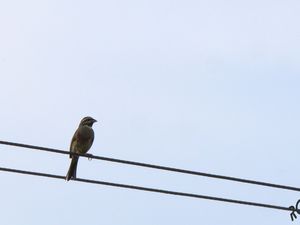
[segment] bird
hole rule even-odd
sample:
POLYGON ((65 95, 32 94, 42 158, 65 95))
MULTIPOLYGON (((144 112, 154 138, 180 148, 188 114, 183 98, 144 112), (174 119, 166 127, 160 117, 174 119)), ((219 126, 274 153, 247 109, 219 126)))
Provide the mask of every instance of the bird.
MULTIPOLYGON (((75 153, 82 154, 86 154, 91 147, 93 143, 94 139, 94 132, 92 128, 93 124, 98 121, 88 115, 81 120, 79 125, 72 138, 70 146, 70 152, 75 153)), ((71 162, 68 172, 66 176, 66 180, 68 181, 72 178, 75 179, 76 177, 77 166, 79 158, 79 156, 70 154, 71 162)))

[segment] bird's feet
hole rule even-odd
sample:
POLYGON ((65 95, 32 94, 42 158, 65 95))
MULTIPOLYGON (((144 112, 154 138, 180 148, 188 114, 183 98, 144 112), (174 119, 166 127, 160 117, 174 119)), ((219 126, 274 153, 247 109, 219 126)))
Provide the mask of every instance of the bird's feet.
POLYGON ((85 155, 86 155, 89 161, 91 161, 93 157, 93 155, 91 154, 86 153, 85 155))

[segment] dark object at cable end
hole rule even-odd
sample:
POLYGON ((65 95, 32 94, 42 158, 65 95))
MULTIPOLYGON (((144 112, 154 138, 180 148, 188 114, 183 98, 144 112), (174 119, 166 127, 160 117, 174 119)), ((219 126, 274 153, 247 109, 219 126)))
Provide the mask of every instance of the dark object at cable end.
POLYGON ((293 220, 297 219, 297 217, 296 213, 299 214, 300 214, 300 209, 298 209, 298 208, 300 201, 299 199, 296 204, 296 206, 291 206, 288 208, 292 211, 290 215, 292 221, 295 221, 293 220))

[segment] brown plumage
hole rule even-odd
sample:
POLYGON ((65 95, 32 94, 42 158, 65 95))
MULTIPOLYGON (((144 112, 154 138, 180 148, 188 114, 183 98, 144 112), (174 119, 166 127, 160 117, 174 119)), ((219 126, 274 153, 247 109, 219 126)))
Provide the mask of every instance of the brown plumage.
MULTIPOLYGON (((78 127, 73 136, 70 147, 70 152, 72 152, 80 154, 84 154, 88 152, 88 151, 91 147, 93 143, 94 137, 94 132, 92 128, 93 123, 97 122, 96 120, 91 117, 84 117, 81 121, 78 127)), ((72 159, 68 172, 66 176, 66 180, 68 181, 72 178, 76 178, 76 174, 78 161, 79 157, 74 155, 69 154, 71 159, 72 157, 72 159)))

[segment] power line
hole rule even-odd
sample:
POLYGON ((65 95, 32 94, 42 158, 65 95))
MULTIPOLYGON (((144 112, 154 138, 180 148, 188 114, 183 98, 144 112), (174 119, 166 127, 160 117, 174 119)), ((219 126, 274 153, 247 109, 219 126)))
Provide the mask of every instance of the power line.
MULTIPOLYGON (((72 179, 73 180, 79 182, 95 184, 121 188, 139 190, 141 191, 152 192, 171 195, 188 197, 223 202, 267 208, 275 209, 280 210, 290 211, 290 217, 292 221, 297 218, 296 213, 300 215, 300 209, 298 209, 299 203, 300 205, 300 200, 298 200, 295 206, 285 207, 276 205, 253 202, 211 196, 201 195, 191 193, 179 192, 167 190, 144 187, 125 184, 115 183, 96 180, 92 180, 80 178, 72 179)), ((273 187, 278 188, 299 191, 299 188, 292 187, 281 185, 262 182, 230 177, 199 172, 180 169, 149 164, 117 159, 98 156, 77 154, 75 153, 71 153, 72 155, 76 155, 84 157, 114 162, 133 165, 158 169, 201 176, 205 176, 214 178, 230 180, 240 182, 273 187)), ((14 173, 45 177, 59 179, 65 179, 65 176, 37 172, 14 169, 10 168, 6 168, 0 167, 0 171, 4 171, 14 173)), ((10 145, 20 147, 33 149, 63 154, 70 154, 70 152, 60 150, 18 143, 14 143, 10 142, 0 141, 0 144, 10 145)))
POLYGON ((3 141, 0 140, 0 144, 14 146, 24 148, 32 149, 49 152, 68 155, 75 155, 92 159, 107 161, 112 162, 137 166, 155 169, 175 172, 180 173, 207 177, 232 181, 251 184, 255 185, 264 186, 281 189, 296 191, 300 192, 300 188, 291 186, 277 184, 266 182, 258 181, 247 179, 221 175, 214 174, 201 172, 182 169, 171 167, 157 165, 138 162, 119 159, 93 155, 89 154, 82 154, 72 153, 68 151, 65 151, 57 149, 50 148, 31 145, 19 143, 3 141))
MULTIPOLYGON (((160 189, 151 188, 124 184, 108 182, 88 179, 77 178, 75 179, 71 179, 74 181, 95 184, 108 186, 129 189, 139 190, 141 191, 152 192, 171 195, 181 196, 194 198, 210 200, 224 202, 237 204, 253 206, 258 207, 268 208, 288 211, 295 212, 295 210, 290 207, 279 206, 277 205, 266 204, 254 202, 245 201, 230 199, 211 196, 201 195, 189 193, 172 191, 160 189)), ((6 168, 0 167, 0 170, 3 171, 14 173, 30 175, 37 176, 59 179, 65 179, 65 176, 37 172, 21 170, 16 169, 6 168)))

